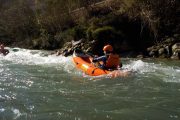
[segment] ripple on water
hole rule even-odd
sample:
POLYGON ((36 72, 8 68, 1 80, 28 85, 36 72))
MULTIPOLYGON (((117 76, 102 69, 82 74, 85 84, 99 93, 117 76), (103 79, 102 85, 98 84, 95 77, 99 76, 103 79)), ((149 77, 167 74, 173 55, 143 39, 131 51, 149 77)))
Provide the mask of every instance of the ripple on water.
POLYGON ((121 119, 153 119, 162 118, 179 119, 178 113, 180 109, 176 107, 179 106, 179 85, 171 83, 172 81, 178 82, 179 78, 180 68, 169 65, 156 63, 155 62, 139 60, 127 60, 127 63, 122 67, 130 69, 136 72, 135 74, 128 78, 121 78, 111 79, 104 77, 92 77, 84 75, 83 73, 77 70, 72 62, 72 57, 67 58, 59 56, 53 56, 51 55, 43 56, 37 51, 23 50, 18 53, 11 53, 3 59, 11 62, 8 64, 0 59, 0 120, 4 118, 9 120, 16 119, 69 119, 121 119))
POLYGON ((7 119, 16 119, 20 118, 23 114, 21 113, 19 109, 13 108, 0 108, 0 118, 3 120, 4 118, 7 119))

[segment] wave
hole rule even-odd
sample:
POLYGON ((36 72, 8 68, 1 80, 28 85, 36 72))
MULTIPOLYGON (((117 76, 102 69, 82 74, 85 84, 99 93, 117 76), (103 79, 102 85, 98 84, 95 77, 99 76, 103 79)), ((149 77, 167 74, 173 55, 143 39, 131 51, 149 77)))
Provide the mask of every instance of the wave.
MULTIPOLYGON (((2 61, 2 60, 9 61, 15 64, 32 65, 41 65, 45 66, 45 65, 53 67, 59 70, 61 70, 74 74, 87 77, 87 76, 83 74, 83 73, 76 69, 72 61, 72 56, 67 57, 61 56, 57 56, 54 54, 50 54, 53 52, 48 51, 36 50, 32 50, 17 48, 9 48, 10 52, 8 55, 4 56, 0 55, 0 66, 2 61)), ((158 62, 155 60, 145 60, 127 59, 122 59, 123 63, 125 60, 125 64, 123 65, 123 69, 127 69, 136 73, 135 76, 138 75, 142 76, 146 76, 150 77, 155 75, 161 79, 166 82, 180 82, 180 67, 178 66, 164 64, 163 62, 158 62)), ((98 79, 100 78, 98 77, 97 77, 98 79)))
POLYGON ((1 55, 1 59, 11 61, 15 63, 33 65, 33 64, 38 65, 43 64, 47 64, 60 63, 65 62, 70 59, 69 58, 69 57, 57 56, 55 54, 51 55, 51 52, 47 51, 35 50, 31 50, 16 48, 10 48, 10 53, 8 55, 4 56, 1 55))
MULTIPOLYGON (((140 75, 144 77, 145 76, 151 78, 153 75, 156 79, 157 78, 166 82, 176 82, 180 83, 180 66, 177 66, 173 64, 168 65, 163 62, 159 62, 152 60, 148 60, 150 61, 145 62, 141 60, 130 60, 128 64, 124 66, 126 67, 125 68, 129 69, 137 73, 137 75, 140 75)), ((175 60, 174 62, 176 62, 175 60)))
POLYGON ((9 53, 9 54, 5 56, 1 55, 0 56, 0 63, 1 65, 2 61, 8 61, 14 64, 28 65, 32 65, 49 66, 56 68, 56 69, 66 71, 70 73, 74 73, 73 72, 75 68, 72 61, 72 57, 71 56, 67 57, 61 56, 56 56, 56 54, 52 54, 53 52, 54 51, 37 50, 32 50, 17 48, 8 48, 10 52, 9 53))

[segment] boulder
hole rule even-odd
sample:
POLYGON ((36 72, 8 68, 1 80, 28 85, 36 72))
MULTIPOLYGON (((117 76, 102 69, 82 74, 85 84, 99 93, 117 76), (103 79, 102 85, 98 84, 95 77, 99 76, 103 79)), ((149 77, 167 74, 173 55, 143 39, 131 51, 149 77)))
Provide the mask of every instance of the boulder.
POLYGON ((171 57, 171 59, 178 60, 180 59, 180 53, 174 53, 171 57))
POLYGON ((158 54, 159 46, 153 46, 147 49, 147 50, 149 54, 150 57, 158 57, 158 54))
POLYGON ((168 46, 164 46, 166 57, 170 58, 169 57, 171 56, 172 52, 170 48, 170 46, 166 45, 168 46))
POLYGON ((62 53, 62 55, 66 57, 72 55, 74 50, 71 48, 67 49, 65 49, 62 53))
POLYGON ((172 46, 172 50, 173 56, 172 54, 171 59, 180 59, 180 43, 177 43, 172 46))
POLYGON ((149 54, 150 57, 155 57, 157 52, 158 51, 150 51, 149 54))
POLYGON ((83 41, 83 39, 81 39, 77 41, 72 40, 71 42, 73 47, 74 46, 81 44, 83 41))
POLYGON ((140 54, 135 57, 140 59, 144 58, 143 54, 140 54))
POLYGON ((165 53, 165 49, 164 48, 160 48, 158 51, 158 55, 163 55, 165 53))
POLYGON ((176 40, 173 38, 167 38, 166 40, 165 38, 164 44, 167 44, 172 43, 176 40))
POLYGON ((64 44, 64 48, 69 48, 73 46, 72 42, 67 42, 64 44))
POLYGON ((177 49, 180 49, 180 43, 177 43, 172 46, 172 51, 173 53, 176 52, 177 49))

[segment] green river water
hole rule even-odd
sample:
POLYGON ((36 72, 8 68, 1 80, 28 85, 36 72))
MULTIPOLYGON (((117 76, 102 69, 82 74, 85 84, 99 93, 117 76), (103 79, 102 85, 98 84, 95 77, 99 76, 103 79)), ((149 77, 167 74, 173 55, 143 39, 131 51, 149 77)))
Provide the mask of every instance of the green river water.
POLYGON ((16 48, 16 52, 12 47, 10 53, 6 56, 0 55, 0 120, 180 120, 180 61, 143 59, 145 60, 125 58, 122 59, 125 68, 133 71, 130 76, 126 77, 113 78, 109 78, 105 76, 97 77, 90 77, 77 70, 76 69, 72 61, 72 57, 66 57, 51 55, 47 55, 45 51, 35 51, 16 48))

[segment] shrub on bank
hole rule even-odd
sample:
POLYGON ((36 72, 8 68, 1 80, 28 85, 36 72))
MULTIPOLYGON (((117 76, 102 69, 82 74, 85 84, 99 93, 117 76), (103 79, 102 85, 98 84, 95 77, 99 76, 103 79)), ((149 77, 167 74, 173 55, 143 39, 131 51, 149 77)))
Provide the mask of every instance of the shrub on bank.
POLYGON ((92 37, 93 39, 101 41, 103 43, 107 43, 112 41, 110 40, 114 40, 116 36, 116 32, 112 27, 108 26, 103 26, 105 27, 97 28, 96 30, 92 31, 92 37))
POLYGON ((78 25, 79 26, 75 26, 72 30, 72 35, 75 41, 83 38, 86 38, 86 30, 87 30, 86 26, 82 26, 78 25))
POLYGON ((77 2, 73 1, 57 1, 59 0, 51 1, 53 0, 37 1, 37 6, 30 6, 28 1, 16 0, 18 1, 7 1, 1 4, 0 13, 0 37, 4 39, 0 41, 8 40, 8 43, 21 43, 22 45, 26 43, 26 39, 28 44, 34 48, 41 49, 53 49, 62 47, 64 43, 73 40, 78 40, 82 38, 89 40, 97 40, 101 45, 107 42, 114 43, 121 43, 121 40, 129 45, 134 46, 134 48, 139 48, 143 49, 148 46, 152 44, 159 42, 163 37, 172 35, 179 32, 179 20, 177 16, 179 12, 179 0, 135 0, 110 0, 96 4, 95 1, 89 3, 88 1, 81 0, 77 2), (88 11, 87 15, 81 14, 83 10, 88 11), (81 22, 77 19, 83 19, 81 22), (78 16, 71 17, 76 14, 78 16), (93 6, 88 6, 91 4, 93 6), (41 30, 43 29, 45 33, 41 30), (102 5, 102 3, 106 5, 102 5))

